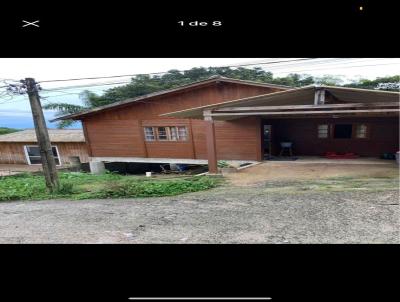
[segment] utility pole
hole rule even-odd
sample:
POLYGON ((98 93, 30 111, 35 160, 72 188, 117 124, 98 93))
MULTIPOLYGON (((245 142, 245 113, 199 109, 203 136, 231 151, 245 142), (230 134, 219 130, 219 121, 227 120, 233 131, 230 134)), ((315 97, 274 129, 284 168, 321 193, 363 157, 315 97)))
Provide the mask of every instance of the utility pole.
POLYGON ((59 188, 59 183, 55 160, 54 158, 50 140, 41 105, 36 82, 33 78, 26 78, 25 83, 30 103, 35 129, 37 139, 42 163, 43 171, 45 177, 46 185, 50 192, 52 192, 59 188))

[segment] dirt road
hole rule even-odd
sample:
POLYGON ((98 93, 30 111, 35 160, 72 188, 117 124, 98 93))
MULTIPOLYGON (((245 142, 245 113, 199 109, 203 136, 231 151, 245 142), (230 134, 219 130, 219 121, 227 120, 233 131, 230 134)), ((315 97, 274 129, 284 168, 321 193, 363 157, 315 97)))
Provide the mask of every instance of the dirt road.
POLYGON ((253 187, 227 185, 212 190, 181 195, 174 197, 115 200, 87 200, 83 201, 63 200, 0 202, 0 243, 275 243, 279 244, 292 243, 400 243, 398 192, 395 188, 396 180, 388 180, 392 184, 385 188, 387 180, 382 179, 372 186, 367 183, 326 181, 322 183, 266 183, 253 187))

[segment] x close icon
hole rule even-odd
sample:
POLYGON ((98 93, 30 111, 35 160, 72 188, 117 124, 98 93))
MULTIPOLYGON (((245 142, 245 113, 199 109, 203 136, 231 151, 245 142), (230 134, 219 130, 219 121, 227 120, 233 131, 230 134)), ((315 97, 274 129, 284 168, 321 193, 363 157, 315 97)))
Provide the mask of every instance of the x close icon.
POLYGON ((37 23, 41 20, 32 21, 32 22, 24 20, 22 20, 23 24, 22 27, 34 26, 35 27, 40 27, 37 23))

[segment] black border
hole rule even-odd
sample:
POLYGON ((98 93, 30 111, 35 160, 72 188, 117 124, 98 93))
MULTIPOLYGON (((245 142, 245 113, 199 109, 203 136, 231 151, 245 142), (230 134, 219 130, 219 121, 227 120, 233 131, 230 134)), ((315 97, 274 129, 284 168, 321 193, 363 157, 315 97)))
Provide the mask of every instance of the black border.
POLYGON ((272 297, 274 301, 293 301, 297 300, 318 301, 351 299, 355 301, 387 301, 398 290, 397 281, 399 245, 292 245, 288 244, 264 245, 106 245, 1 245, 2 268, 1 272, 2 296, 8 294, 7 301, 26 300, 42 300, 128 301, 129 297, 144 297, 148 296, 177 297, 181 296, 200 297, 208 296, 217 297, 272 297))
MULTIPOLYGON (((2 4, 3 15, 0 21, 0 57, 246 57, 397 57, 398 10, 394 1, 272 1, 256 2, 204 1, 189 4, 179 1, 159 3, 151 2, 126 4, 119 1, 104 4, 73 1, 66 3, 16 3, 2 4), (181 28, 175 23, 179 20, 223 20, 223 28, 181 28), (41 30, 20 28, 21 19, 41 19, 41 30), (358 9, 361 2, 366 8, 362 14, 358 9)), ((274 301, 304 301, 345 300, 384 301, 397 291, 398 285, 391 273, 398 274, 399 245, 84 245, 44 245, 0 245, 1 267, 1 297, 7 296, 7 301, 28 300, 43 300, 127 301, 128 296, 271 296, 274 301)))
POLYGON ((6 12, 0 20, 0 34, 3 42, 0 51, 0 56, 7 57, 397 57, 398 53, 396 45, 398 22, 398 1, 379 0, 305 1, 251 1, 241 2, 204 0, 189 4, 183 1, 151 2, 130 2, 119 0, 108 3, 97 3, 72 0, 62 4, 51 4, 34 2, 12 3, 2 6, 6 12), (188 22, 194 20, 210 22, 214 20, 222 21, 224 26, 218 27, 208 26, 182 27, 177 24, 181 20, 188 22), (31 20, 40 20, 40 28, 31 27, 21 28, 22 19, 31 20), (360 4, 364 7, 364 11, 359 10, 360 4))

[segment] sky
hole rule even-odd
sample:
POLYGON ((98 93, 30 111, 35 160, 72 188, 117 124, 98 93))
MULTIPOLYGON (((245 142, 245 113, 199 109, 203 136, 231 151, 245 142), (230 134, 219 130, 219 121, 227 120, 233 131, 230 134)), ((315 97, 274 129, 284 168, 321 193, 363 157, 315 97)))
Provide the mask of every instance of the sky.
MULTIPOLYGON (((49 80, 136 74, 160 72, 164 72, 172 69, 185 70, 195 67, 228 66, 243 64, 270 63, 259 66, 279 77, 285 76, 291 73, 309 74, 313 76, 334 75, 342 78, 345 83, 353 79, 365 78, 372 79, 379 77, 400 74, 400 58, 324 58, 307 61, 272 63, 279 61, 288 61, 301 58, 80 58, 0 58, 0 87, 27 77, 34 77, 38 82, 49 80)), ((50 89, 54 91, 42 91, 41 96, 45 97, 42 103, 55 102, 65 102, 73 104, 82 104, 78 94, 85 89, 101 94, 105 90, 118 85, 108 85, 91 87, 69 88, 68 86, 84 85, 115 82, 129 82, 130 76, 117 78, 46 83, 40 85, 45 89, 50 89)), ((18 96, 9 96, 4 94, 4 88, 0 88, 0 127, 25 128, 32 128, 33 124, 28 100, 26 95, 18 96)), ((55 111, 45 111, 45 117, 47 121, 55 116, 55 111)), ((54 128, 56 124, 47 122, 50 128, 54 128)), ((245 66, 251 68, 258 65, 245 66)), ((79 123, 74 127, 80 127, 79 123)))

